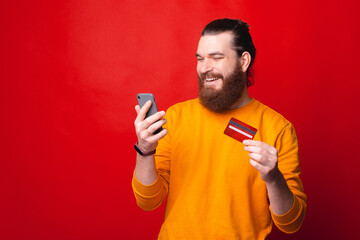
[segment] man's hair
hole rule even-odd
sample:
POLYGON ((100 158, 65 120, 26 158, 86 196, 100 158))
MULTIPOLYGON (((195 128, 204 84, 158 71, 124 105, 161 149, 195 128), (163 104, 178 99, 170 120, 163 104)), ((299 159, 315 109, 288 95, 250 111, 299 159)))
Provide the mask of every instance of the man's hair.
POLYGON ((249 25, 239 19, 229 19, 225 18, 223 19, 218 19, 213 21, 206 25, 202 32, 201 36, 208 35, 214 35, 219 34, 225 32, 231 32, 233 35, 233 47, 239 57, 246 51, 250 53, 251 57, 251 61, 248 68, 246 73, 247 79, 247 86, 249 87, 254 84, 253 75, 253 70, 252 66, 255 59, 256 50, 249 32, 249 25))

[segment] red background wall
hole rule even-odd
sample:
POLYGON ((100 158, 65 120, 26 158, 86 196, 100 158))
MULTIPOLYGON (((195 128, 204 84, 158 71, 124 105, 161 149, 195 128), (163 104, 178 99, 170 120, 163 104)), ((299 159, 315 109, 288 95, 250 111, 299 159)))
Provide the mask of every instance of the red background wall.
POLYGON ((359 88, 359 28, 358 7, 354 0, 328 1, 236 1, 232 0, 212 1, 100 1, 90 0, 34 1, 0 1, 0 229, 0 239, 155 239, 163 218, 163 207, 152 212, 144 212, 137 207, 132 193, 131 184, 135 153, 132 146, 136 140, 133 125, 137 92, 154 92, 160 109, 166 109, 172 104, 197 96, 196 62, 195 54, 201 30, 211 19, 224 17, 241 18, 249 23, 258 53, 255 65, 255 86, 250 89, 251 95, 283 114, 295 125, 300 142, 302 177, 308 197, 308 213, 302 228, 297 234, 288 236, 274 230, 270 239, 349 239, 358 235, 359 194, 358 175, 360 166, 358 149, 359 143, 359 110, 357 96, 359 88))

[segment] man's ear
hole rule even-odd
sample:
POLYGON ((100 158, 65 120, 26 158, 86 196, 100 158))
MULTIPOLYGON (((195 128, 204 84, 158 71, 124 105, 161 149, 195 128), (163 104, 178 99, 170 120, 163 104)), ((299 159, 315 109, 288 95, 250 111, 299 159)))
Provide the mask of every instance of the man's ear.
POLYGON ((241 70, 242 72, 246 72, 250 64, 251 60, 251 56, 249 52, 245 51, 246 52, 243 52, 240 58, 240 64, 241 70))

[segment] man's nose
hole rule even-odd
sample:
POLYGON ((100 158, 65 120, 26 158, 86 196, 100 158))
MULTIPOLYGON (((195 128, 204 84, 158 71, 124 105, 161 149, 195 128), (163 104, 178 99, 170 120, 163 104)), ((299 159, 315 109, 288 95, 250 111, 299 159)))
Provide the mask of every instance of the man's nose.
POLYGON ((201 73, 205 73, 213 70, 213 66, 212 61, 208 59, 204 59, 202 63, 201 62, 200 71, 201 73))

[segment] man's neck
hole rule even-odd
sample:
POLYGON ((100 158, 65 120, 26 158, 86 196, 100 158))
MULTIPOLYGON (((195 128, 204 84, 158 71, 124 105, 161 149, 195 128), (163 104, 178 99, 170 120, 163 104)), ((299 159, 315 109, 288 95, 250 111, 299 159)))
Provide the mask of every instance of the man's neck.
POLYGON ((249 103, 252 100, 248 93, 248 91, 246 87, 243 89, 242 96, 236 101, 238 102, 235 102, 231 108, 232 109, 237 109, 242 107, 249 103))

